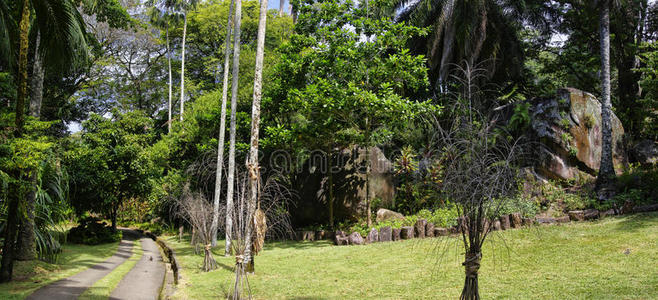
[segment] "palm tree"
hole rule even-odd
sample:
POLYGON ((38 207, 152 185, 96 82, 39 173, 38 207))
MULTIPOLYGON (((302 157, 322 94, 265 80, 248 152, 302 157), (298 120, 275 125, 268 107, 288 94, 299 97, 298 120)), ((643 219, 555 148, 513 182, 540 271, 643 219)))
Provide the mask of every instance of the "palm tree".
POLYGON ((229 7, 227 26, 226 29, 227 31, 225 39, 225 54, 223 80, 222 92, 220 124, 218 145, 216 179, 215 184, 213 211, 213 216, 211 228, 213 234, 211 242, 212 246, 216 246, 217 240, 217 233, 219 218, 219 200, 221 191, 221 187, 223 163, 225 138, 226 107, 227 103, 228 83, 228 77, 229 73, 231 49, 230 48, 232 20, 231 21, 234 0, 232 0, 229 7))
POLYGON ((408 22, 416 26, 432 28, 430 34, 424 37, 415 38, 411 46, 413 51, 427 56, 431 78, 437 82, 438 89, 445 90, 453 67, 465 60, 472 65, 486 60, 490 76, 495 76, 497 71, 506 76, 518 73, 522 65, 518 58, 522 56, 520 41, 517 35, 518 27, 525 21, 545 29, 549 24, 546 17, 552 13, 549 3, 537 0, 509 1, 478 0, 472 1, 442 0, 422 0, 418 1, 396 0, 392 10, 375 12, 380 13, 395 14, 395 11, 402 10, 396 20, 408 22))
POLYGON ((612 191, 615 175, 616 177, 612 156, 611 112, 610 77, 610 4, 610 0, 599 0, 600 40, 601 62, 601 90, 602 105, 601 112, 602 122, 601 131, 602 139, 601 160, 599 172, 597 180, 597 189, 600 199, 607 199, 611 197, 610 193, 612 191))
MULTIPOLYGON (((0 9, 4 10, 13 8, 19 11, 20 19, 18 23, 18 55, 17 64, 18 68, 16 110, 14 136, 20 138, 23 133, 25 102, 27 97, 28 71, 29 35, 31 27, 35 25, 41 37, 39 41, 39 55, 49 58, 48 62, 54 67, 70 66, 75 59, 86 59, 87 47, 84 22, 73 1, 69 0, 18 0, 15 7, 3 4, 0 9)), ((11 280, 15 255, 15 244, 18 231, 19 214, 18 209, 21 199, 20 188, 13 182, 9 195, 7 220, 5 230, 5 240, 0 270, 0 282, 6 282, 11 280)), ((3 11, 0 15, 3 19, 0 24, 5 27, 0 30, 8 33, 7 27, 12 26, 9 19, 4 17, 12 14, 12 11, 3 11)), ((17 171, 13 174, 16 179, 26 177, 21 171, 17 171)))
POLYGON ((185 92, 184 84, 185 62, 185 53, 186 49, 185 47, 186 43, 187 23, 187 15, 189 9, 195 7, 199 0, 183 0, 180 4, 181 9, 184 23, 183 26, 182 49, 181 52, 181 80, 180 103, 180 121, 183 121, 185 92))
POLYGON ((260 174, 259 173, 258 153, 259 143, 260 110, 262 94, 262 77, 264 54, 264 48, 266 29, 268 0, 261 0, 260 5, 259 23, 258 28, 254 83, 252 109, 251 136, 249 158, 247 167, 249 171, 250 193, 247 208, 247 222, 245 238, 246 244, 245 255, 245 261, 249 263, 253 269, 252 244, 252 226, 250 226, 254 213, 258 199, 260 174))
POLYGON ((166 49, 168 65, 168 122, 167 122, 169 134, 171 132, 172 124, 172 106, 173 84, 172 79, 171 56, 169 36, 169 28, 171 23, 177 21, 177 16, 174 12, 176 5, 175 0, 162 0, 158 2, 150 1, 146 5, 153 6, 149 13, 152 24, 160 28, 165 27, 166 43, 166 49))
POLYGON ((229 256, 231 252, 232 235, 233 225, 233 203, 235 180, 235 153, 236 131, 236 116, 238 96, 239 72, 240 41, 242 4, 241 0, 235 0, 234 31, 234 39, 232 76, 231 97, 230 135, 228 170, 228 176, 226 200, 227 200, 225 232, 226 232, 225 255, 229 256))

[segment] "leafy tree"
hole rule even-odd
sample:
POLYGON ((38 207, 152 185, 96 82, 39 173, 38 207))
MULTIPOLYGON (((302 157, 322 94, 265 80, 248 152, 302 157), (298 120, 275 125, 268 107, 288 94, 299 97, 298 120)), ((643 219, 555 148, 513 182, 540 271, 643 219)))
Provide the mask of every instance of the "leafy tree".
MULTIPOLYGON (((418 103, 409 100, 406 95, 425 88, 428 83, 424 57, 410 54, 406 47, 407 40, 411 37, 425 34, 425 30, 401 23, 394 23, 390 17, 377 17, 369 12, 369 7, 350 2, 328 1, 298 1, 294 5, 299 13, 294 33, 289 44, 282 46, 282 59, 276 70, 282 75, 276 77, 270 97, 284 100, 274 106, 280 119, 277 127, 271 126, 268 130, 272 135, 291 138, 296 146, 317 147, 331 151, 335 148, 344 148, 354 144, 365 147, 367 163, 363 171, 368 182, 369 168, 369 147, 389 142, 394 131, 401 129, 420 113, 434 110, 430 103, 418 103)), ((329 211, 333 210, 332 184, 330 184, 329 211)), ((367 216, 370 220, 370 199, 367 191, 367 216)))
POLYGON ((81 136, 72 138, 71 148, 65 155, 66 165, 72 170, 76 170, 71 176, 71 203, 79 215, 87 211, 103 214, 112 220, 112 228, 116 228, 117 211, 123 200, 131 198, 144 198, 150 190, 149 180, 155 173, 147 152, 148 146, 154 142, 153 121, 141 111, 122 113, 114 109, 111 118, 105 118, 96 114, 90 115, 89 119, 83 123, 83 130, 81 136))
MULTIPOLYGON (((29 81, 28 72, 29 34, 32 24, 44 37, 40 42, 44 44, 40 49, 44 57, 58 58, 58 60, 50 60, 53 66, 66 66, 77 58, 84 59, 86 55, 86 42, 84 26, 80 15, 73 2, 68 0, 47 1, 37 0, 22 0, 12 6, 4 4, 0 7, 3 11, 0 15, 4 19, 0 23, 4 28, 0 28, 0 31, 7 32, 14 28, 14 23, 7 17, 17 11, 19 16, 17 36, 13 38, 18 41, 17 50, 18 56, 16 61, 17 71, 17 97, 15 107, 15 122, 14 137, 20 140, 24 132, 25 106, 28 95, 27 85, 29 81)), ((0 269, 0 282, 6 282, 11 280, 15 255, 15 243, 18 231, 18 208, 21 203, 19 188, 14 182, 8 201, 8 214, 5 232, 5 242, 3 248, 2 265, 0 269)), ((17 168, 12 175, 15 180, 24 180, 28 170, 17 168)))

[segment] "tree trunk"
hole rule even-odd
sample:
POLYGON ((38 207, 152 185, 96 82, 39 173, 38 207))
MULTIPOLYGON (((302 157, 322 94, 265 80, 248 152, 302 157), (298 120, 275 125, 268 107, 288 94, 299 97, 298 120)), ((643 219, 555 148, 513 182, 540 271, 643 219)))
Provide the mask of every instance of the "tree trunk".
POLYGON ((471 248, 465 256, 465 262, 462 264, 465 268, 465 283, 459 300, 479 300, 480 298, 479 294, 478 277, 478 273, 480 265, 481 252, 479 249, 475 249, 471 248))
POLYGON ((366 169, 366 177, 365 181, 366 189, 366 201, 367 215, 366 213, 367 221, 368 228, 372 227, 372 218, 371 214, 372 208, 371 209, 370 188, 370 125, 369 118, 370 117, 366 116, 366 147, 365 151, 366 169))
MULTIPOLYGON (((30 1, 23 1, 23 5, 19 29, 19 48, 17 96, 15 124, 16 125, 15 134, 16 139, 22 137, 25 108, 25 102, 27 95, 27 90, 28 74, 27 70, 28 64, 28 57, 30 17, 30 1)), ((8 203, 7 218, 5 228, 5 235, 0 270, 0 282, 6 282, 11 281, 13 270, 13 261, 15 257, 15 244, 18 231, 19 214, 18 213, 19 202, 21 198, 21 191, 19 183, 14 182, 10 184, 10 192, 8 196, 8 203)), ((22 176, 21 171, 13 171, 14 178, 20 180, 22 176)))
POLYGON ((608 200, 611 196, 615 175, 612 153, 611 116, 610 81, 610 52, 609 11, 609 0, 605 0, 601 2, 600 13, 600 34, 601 68, 601 83, 602 89, 601 93, 602 103, 601 113, 602 117, 602 122, 601 131, 602 141, 601 160, 599 174, 597 180, 597 189, 600 200, 608 200))
POLYGON ((248 203, 247 222, 245 239, 246 243, 245 256, 246 261, 251 262, 250 271, 254 272, 254 260, 252 256, 252 226, 254 213, 258 199, 260 174, 258 159, 259 139, 260 113, 260 109, 262 94, 262 77, 267 16, 268 0, 260 0, 260 6, 259 23, 258 27, 255 69, 253 95, 250 149, 248 168, 249 168, 250 190, 249 202, 248 203))
POLYGON ((185 10, 184 14, 184 18, 183 37, 182 43, 181 66, 181 79, 180 102, 180 121, 183 121, 184 108, 185 96, 184 82, 185 60, 185 48, 186 40, 187 18, 187 13, 185 10))
POLYGON ((234 2, 234 0, 232 0, 229 9, 229 14, 227 24, 227 30, 225 46, 225 55, 223 81, 221 107, 221 111, 219 135, 218 146, 216 178, 214 195, 212 227, 211 228, 212 236, 211 245, 214 247, 217 243, 217 233, 219 218, 219 200, 221 192, 222 173, 224 157, 225 132, 226 112, 228 85, 228 79, 230 64, 230 57, 231 51, 230 47, 231 33, 231 28, 232 24, 231 19, 234 2))
POLYGON ((30 101, 29 114, 35 118, 39 118, 41 110, 43 95, 43 87, 45 72, 43 65, 43 61, 39 53, 40 49, 40 33, 37 33, 37 36, 35 46, 35 52, 33 66, 33 72, 31 80, 31 97, 30 101))
POLYGON ((285 0, 280 0, 279 11, 279 17, 282 17, 284 14, 284 10, 285 0))
MULTIPOLYGON (((37 174, 31 175, 32 189, 28 193, 26 198, 25 213, 25 217, 21 222, 19 237, 19 242, 17 256, 17 260, 30 260, 35 259, 37 255, 35 245, 36 238, 35 235, 34 213, 36 197, 37 174)), ((42 58, 39 53, 40 43, 40 33, 37 33, 35 48, 35 52, 33 64, 33 72, 31 80, 31 95, 30 99, 29 114, 33 117, 39 119, 43 96, 44 71, 42 58)))
POLYGON ((329 216, 329 220, 330 228, 333 229, 334 227, 334 204, 333 175, 333 169, 332 150, 328 150, 328 166, 329 164, 328 173, 328 196, 329 216))
POLYGON ((168 129, 168 133, 171 133, 172 124, 172 88, 173 84, 172 79, 171 56, 169 42, 169 23, 167 20, 166 31, 166 46, 168 65, 168 89, 169 87, 168 94, 168 123, 167 121, 168 129))
POLYGON ((226 200, 227 200, 226 217, 226 233, 225 256, 231 255, 231 250, 233 223, 233 206, 235 167, 236 117, 238 95, 239 73, 239 67, 241 23, 241 0, 235 0, 234 31, 234 39, 232 76, 231 97, 230 135, 229 157, 228 166, 228 178, 226 200))

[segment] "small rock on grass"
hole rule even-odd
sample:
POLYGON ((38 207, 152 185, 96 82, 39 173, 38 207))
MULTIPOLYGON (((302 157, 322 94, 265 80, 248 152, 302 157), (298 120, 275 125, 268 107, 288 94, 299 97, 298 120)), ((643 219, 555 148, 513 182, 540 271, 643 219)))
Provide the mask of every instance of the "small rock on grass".
POLYGON ((448 229, 444 228, 434 228, 434 236, 438 237, 441 236, 448 236, 449 234, 448 229))
POLYGON ((399 241, 401 238, 401 229, 399 228, 393 228, 391 232, 392 234, 392 240, 395 241, 399 241))
POLYGON ((501 228, 502 230, 506 230, 510 228, 510 222, 509 215, 504 215, 499 218, 501 224, 501 228))
POLYGON ((580 210, 575 210, 573 211, 569 211, 568 214, 571 219, 575 221, 583 221, 585 220, 584 211, 580 210))
POLYGON ((373 228, 371 228, 370 232, 369 232, 367 237, 366 240, 367 243, 374 243, 379 241, 379 233, 377 229, 373 228))
POLYGON ((357 232, 353 232, 353 233, 349 235, 349 244, 352 245, 362 245, 366 242, 365 241, 361 235, 357 232))
MULTIPOLYGON (((382 242, 388 242, 392 241, 392 229, 390 226, 386 226, 379 229, 379 241, 382 242)), ((399 230, 398 232, 398 237, 399 235, 399 230)))
POLYGON ((435 236, 434 232, 435 226, 433 223, 427 223, 426 228, 425 236, 428 237, 433 237, 435 236))
POLYGON ((408 226, 404 226, 400 228, 401 232, 400 233, 400 238, 403 239, 413 239, 414 237, 414 227, 408 226))
POLYGON ((570 218, 569 215, 565 215, 560 217, 555 218, 556 222, 561 223, 566 223, 570 222, 570 218))
POLYGON ((520 228, 522 225, 522 218, 520 213, 513 213, 509 215, 510 223, 511 223, 511 227, 516 228, 520 228))
POLYGON ((425 234, 427 222, 425 219, 420 219, 415 223, 414 230, 414 236, 418 238, 424 238, 425 236, 425 234))
POLYGON ((599 217, 599 211, 596 209, 588 209, 584 211, 584 216, 585 220, 589 220, 598 219, 599 217))

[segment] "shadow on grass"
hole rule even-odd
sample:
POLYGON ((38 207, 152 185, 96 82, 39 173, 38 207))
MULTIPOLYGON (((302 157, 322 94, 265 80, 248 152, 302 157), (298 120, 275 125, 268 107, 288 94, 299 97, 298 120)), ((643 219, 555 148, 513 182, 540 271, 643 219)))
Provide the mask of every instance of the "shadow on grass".
POLYGON ((329 247, 333 246, 333 243, 329 241, 312 241, 314 242, 306 241, 279 241, 275 242, 266 242, 264 246, 265 251, 269 250, 282 249, 292 249, 296 250, 315 249, 329 247))
POLYGON ((656 227, 658 224, 658 212, 653 212, 649 213, 640 213, 624 216, 622 221, 617 224, 615 230, 620 231, 636 231, 648 227, 656 227))

